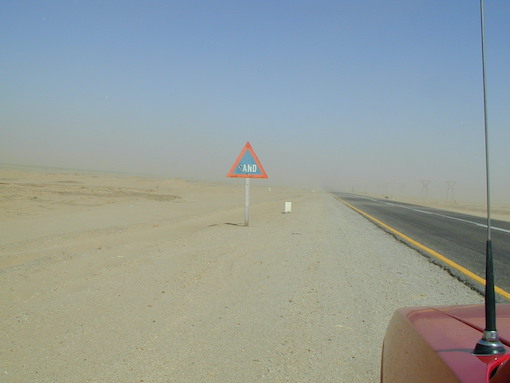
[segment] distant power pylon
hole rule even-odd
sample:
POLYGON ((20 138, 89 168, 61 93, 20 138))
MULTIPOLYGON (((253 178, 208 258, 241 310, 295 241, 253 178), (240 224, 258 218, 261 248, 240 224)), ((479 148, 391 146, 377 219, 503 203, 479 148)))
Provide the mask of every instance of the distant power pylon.
POLYGON ((449 201, 455 201, 454 191, 455 183, 457 182, 453 181, 447 181, 447 193, 446 200, 449 201))
POLYGON ((429 188, 430 180, 421 180, 421 185, 422 183, 421 190, 421 198, 424 200, 428 199, 429 193, 429 188))
POLYGON ((404 183, 400 183, 399 186, 400 188, 399 189, 400 197, 405 196, 405 194, 406 184, 404 183))

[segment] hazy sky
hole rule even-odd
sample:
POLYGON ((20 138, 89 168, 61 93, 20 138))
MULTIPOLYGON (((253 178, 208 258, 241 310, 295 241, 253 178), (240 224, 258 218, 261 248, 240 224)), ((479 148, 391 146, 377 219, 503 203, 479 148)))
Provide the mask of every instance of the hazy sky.
MULTIPOLYGON (((450 180, 456 200, 466 199, 484 189, 483 108, 479 0, 223 1, 109 1, 86 1, 4 0, 0 2, 0 163, 9 163, 156 174, 161 176, 222 181, 247 140, 251 143, 270 178, 259 182, 421 196, 428 181, 428 193, 446 199, 450 180)), ((495 200, 510 202, 510 0, 485 0, 487 80, 493 192, 495 200)))

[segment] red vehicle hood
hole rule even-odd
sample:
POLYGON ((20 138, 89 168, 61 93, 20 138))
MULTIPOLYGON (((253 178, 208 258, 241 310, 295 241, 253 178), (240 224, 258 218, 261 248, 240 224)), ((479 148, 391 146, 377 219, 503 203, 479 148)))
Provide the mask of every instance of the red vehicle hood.
MULTIPOLYGON (((468 305, 463 306, 431 307, 431 309, 437 310, 466 324, 476 329, 482 333, 485 327, 484 305, 468 305)), ((500 341, 507 346, 510 346, 510 304, 501 304, 496 306, 497 325, 500 341)))
POLYGON ((510 304, 503 304, 496 307, 498 332, 501 342, 507 347, 507 351, 504 355, 475 356, 472 352, 477 343, 481 339, 485 325, 484 305, 470 305, 415 308, 407 311, 407 318, 416 328, 457 378, 459 382, 488 382, 492 372, 496 367, 510 358, 510 304))

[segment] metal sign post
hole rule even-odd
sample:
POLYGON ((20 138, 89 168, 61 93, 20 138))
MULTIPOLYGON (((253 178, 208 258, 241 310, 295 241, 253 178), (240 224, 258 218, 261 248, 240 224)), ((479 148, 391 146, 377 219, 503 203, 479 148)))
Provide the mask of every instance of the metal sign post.
POLYGON ((247 142, 227 175, 229 177, 245 178, 245 196, 244 219, 244 225, 249 227, 249 178, 268 178, 266 173, 249 142, 247 142))
POLYGON ((249 180, 251 179, 247 178, 245 180, 245 200, 244 219, 244 224, 245 226, 249 226, 249 180))

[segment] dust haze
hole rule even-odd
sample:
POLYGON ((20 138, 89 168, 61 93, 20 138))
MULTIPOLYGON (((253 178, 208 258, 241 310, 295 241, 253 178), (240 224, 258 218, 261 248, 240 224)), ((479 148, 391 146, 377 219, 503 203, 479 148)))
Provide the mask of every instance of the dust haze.
MULTIPOLYGON (((433 4, 424 0, 411 3, 368 1, 360 2, 326 1, 318 5, 314 2, 243 3, 233 8, 229 2, 219 1, 211 4, 143 2, 120 7, 113 2, 76 3, 40 1, 29 9, 14 1, 0 4, 0 27, 3 58, 0 69, 3 74, 0 121, 0 163, 7 164, 102 171, 219 182, 239 182, 225 177, 244 144, 249 140, 270 177, 257 183, 360 193, 388 198, 484 204, 486 197, 483 106, 478 5, 470 2, 433 4)), ((507 144, 510 140, 509 120, 510 56, 508 45, 510 4, 491 1, 486 10, 489 125, 492 198, 495 204, 508 205, 510 151, 507 144)))

